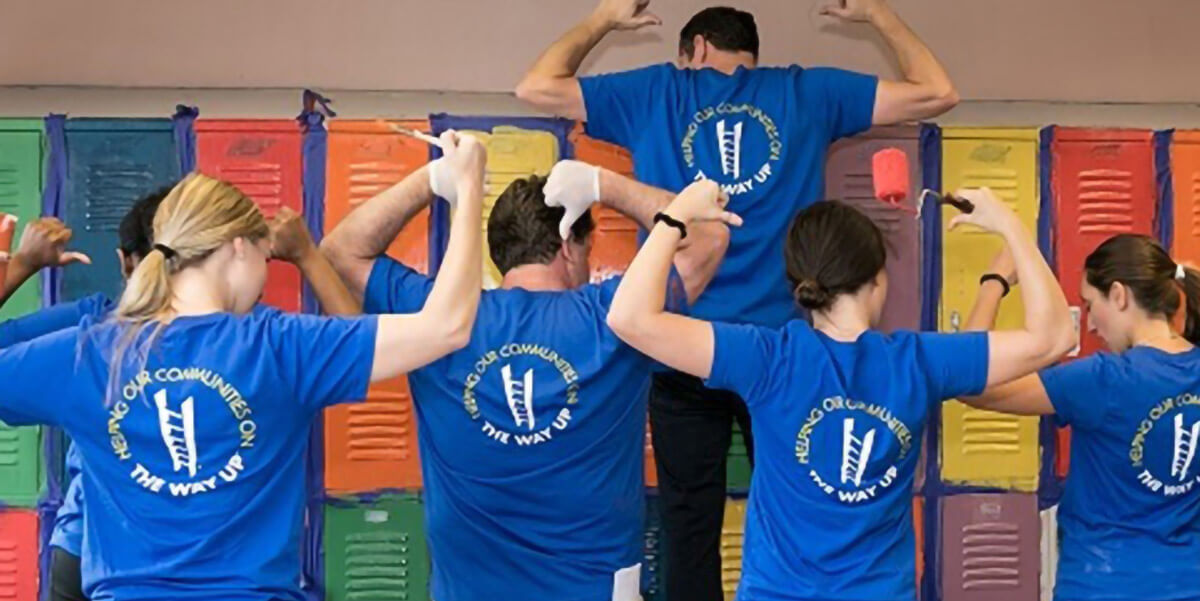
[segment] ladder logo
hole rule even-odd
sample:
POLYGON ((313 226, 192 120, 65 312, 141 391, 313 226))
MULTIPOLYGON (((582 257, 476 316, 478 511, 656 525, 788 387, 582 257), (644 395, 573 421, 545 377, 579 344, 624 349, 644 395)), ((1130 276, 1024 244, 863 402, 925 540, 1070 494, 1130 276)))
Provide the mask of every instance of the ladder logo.
POLYGON ((190 478, 197 474, 197 452, 195 438, 194 399, 189 397, 181 403, 178 412, 169 408, 166 390, 159 390, 154 397, 162 439, 169 453, 174 471, 178 472, 186 470, 190 478))
POLYGON ((854 435, 854 418, 845 418, 843 422, 843 444, 841 468, 841 483, 851 483, 856 487, 861 486, 864 473, 869 461, 875 438, 875 429, 871 428, 861 440, 854 435))
POLYGON ((741 150, 743 123, 739 122, 728 128, 726 120, 722 119, 716 124, 717 136, 721 161, 722 172, 726 177, 737 179, 741 178, 741 150))
POLYGON ((534 384, 533 377, 533 370, 529 368, 525 371, 521 380, 514 380, 512 373, 511 365, 504 365, 501 370, 504 388, 508 406, 517 428, 525 427, 529 431, 534 431, 536 424, 536 420, 533 405, 534 384))
POLYGON ((1189 470, 1195 455, 1196 438, 1200 437, 1200 421, 1192 423, 1189 429, 1184 427, 1183 414, 1179 412, 1174 419, 1174 442, 1173 459, 1171 465, 1171 476, 1183 481, 1187 478, 1189 470))

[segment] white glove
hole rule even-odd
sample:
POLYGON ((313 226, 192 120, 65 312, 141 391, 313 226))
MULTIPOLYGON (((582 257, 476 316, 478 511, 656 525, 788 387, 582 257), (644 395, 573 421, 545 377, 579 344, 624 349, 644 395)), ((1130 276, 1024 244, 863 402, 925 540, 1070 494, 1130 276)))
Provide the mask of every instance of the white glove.
POLYGON ((600 172, 598 167, 578 161, 564 160, 556 164, 551 171, 544 188, 545 204, 549 207, 561 207, 565 209, 565 214, 559 225, 560 236, 565 240, 569 238, 571 228, 578 219, 589 211, 590 207, 599 200, 600 192, 599 176, 600 172))
POLYGON ((429 163, 428 170, 431 191, 436 195, 446 200, 452 209, 456 208, 457 198, 457 175, 454 170, 446 161, 445 156, 429 163))

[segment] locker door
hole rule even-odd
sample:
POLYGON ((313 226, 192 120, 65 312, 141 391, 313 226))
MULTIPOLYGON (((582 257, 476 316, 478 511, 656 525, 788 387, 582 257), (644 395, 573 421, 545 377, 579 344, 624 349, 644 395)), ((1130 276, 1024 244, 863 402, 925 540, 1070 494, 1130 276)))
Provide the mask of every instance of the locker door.
POLYGON ((645 601, 662 601, 666 600, 665 591, 665 535, 662 528, 658 497, 653 495, 647 495, 644 541, 644 560, 642 565, 641 578, 642 595, 645 601))
POLYGON ((962 495, 945 497, 942 502, 942 592, 945 601, 1008 601, 1037 599, 1039 592, 1039 520, 1036 497, 1029 494, 987 494, 983 495, 962 495))
POLYGON ((0 599, 16 601, 34 601, 37 597, 39 589, 39 520, 36 511, 6 509, 0 511, 0 599))
MULTIPOLYGON (((614 274, 623 273, 636 253, 638 246, 637 237, 639 228, 635 222, 606 206, 597 206, 593 211, 596 227, 590 259, 593 281, 601 281, 614 274)), ((572 140, 576 159, 631 177, 633 173, 632 157, 625 149, 587 137, 577 130, 572 140)))
MULTIPOLYGON (((199 171, 231 183, 256 202, 266 218, 271 219, 284 205, 299 213, 303 212, 302 187, 302 135, 296 122, 291 120, 198 120, 195 125, 197 141, 197 167, 199 171)), ((301 301, 301 276, 296 266, 280 261, 273 261, 269 264, 267 285, 264 291, 263 302, 286 311, 299 312, 301 301)))
MULTIPOLYGON (((0 119, 0 212, 16 216, 19 220, 13 236, 12 246, 14 251, 25 226, 41 215, 42 167, 42 125, 40 121, 0 119)), ((0 321, 5 320, 32 312, 41 306, 40 277, 30 279, 15 292, 0 310, 0 321)))
MULTIPOLYGON (((943 479, 949 482, 1032 491, 1036 489, 1038 473, 1038 418, 1018 417, 972 409, 954 400, 943 405, 941 464, 943 479)), ((1038 201, 1037 164, 1038 132, 1034 130, 999 129, 949 129, 943 132, 943 189, 952 191, 961 187, 989 187, 1014 208, 1030 232, 1036 232, 1038 201)), ((979 276, 984 273, 1001 245, 1000 239, 975 228, 960 228, 944 234, 943 257, 943 287, 940 308, 941 331, 958 331, 966 319, 977 293, 979 276)), ((997 319, 997 329, 1018 328, 1023 322, 1023 308, 1018 294, 1005 300, 997 319)), ((943 228, 957 212, 947 206, 943 211, 943 228)))
POLYGON ((1174 194, 1173 205, 1174 233, 1172 256, 1179 260, 1191 262, 1200 266, 1200 131, 1177 131, 1174 135, 1171 151, 1171 164, 1174 194))
POLYGON ((729 498, 726 502, 719 549, 722 566, 722 573, 721 578, 725 601, 734 601, 740 580, 742 565, 747 503, 746 499, 737 499, 729 498))
POLYGON ((1040 553, 1041 561, 1040 584, 1040 601, 1053 601, 1053 593, 1056 582, 1057 570, 1059 555, 1059 543, 1057 519, 1057 505, 1040 512, 1040 553))
POLYGON ((326 595, 327 601, 389 600, 428 601, 430 559, 423 526, 423 512, 420 501, 416 497, 385 495, 372 502, 354 503, 336 501, 326 506, 324 524, 326 595))
POLYGON ((745 435, 735 421, 732 427, 730 448, 727 458, 726 470, 727 481, 726 486, 728 490, 744 493, 749 490, 752 476, 752 470, 749 458, 749 452, 745 440, 745 435))
POLYGON ((924 549, 925 532, 924 521, 924 498, 919 496, 914 496, 913 501, 913 523, 915 539, 915 580, 918 599, 920 595, 922 577, 925 571, 926 561, 924 549))
POLYGON ((64 191, 64 221, 73 231, 73 246, 91 257, 93 264, 87 268, 70 268, 63 271, 62 300, 74 300, 99 292, 117 300, 123 286, 120 267, 114 251, 118 244, 118 225, 135 201, 146 194, 178 181, 180 176, 175 144, 170 121, 165 119, 71 119, 66 122, 66 141, 68 156, 68 177, 64 191))
MULTIPOLYGON (((414 489, 422 486, 417 447, 417 431, 411 396, 406 377, 371 385, 366 402, 358 404, 337 406, 325 411, 325 486, 334 493, 362 492, 390 488, 414 489)), ((371 121, 333 121, 329 128, 325 225, 327 235, 355 208, 404 178, 428 162, 428 145, 394 133, 384 124, 371 121)), ((388 250, 390 256, 423 273, 428 271, 428 234, 429 212, 426 208, 404 228, 388 250)), ((401 122, 406 127, 426 131, 429 125, 423 121, 401 122)))
POLYGON ((874 197, 872 158, 875 152, 887 148, 899 148, 909 157, 910 177, 909 206, 914 206, 921 187, 919 132, 915 127, 875 128, 860 136, 839 141, 830 148, 826 168, 826 198, 845 202, 865 213, 881 230, 886 240, 888 255, 886 267, 891 284, 880 326, 885 331, 919 329, 921 308, 921 230, 919 216, 882 203, 874 197))
POLYGON ((1152 234, 1156 198, 1152 136, 1149 130, 1092 130, 1063 128, 1056 131, 1053 145, 1053 186, 1056 211, 1057 273, 1067 299, 1081 324, 1081 354, 1088 355, 1103 347, 1102 339, 1089 332, 1080 294, 1084 259, 1099 245, 1112 236, 1121 233, 1152 234))
POLYGON ((36 507, 45 482, 45 475, 41 453, 41 428, 35 426, 11 427, 0 421, 0 506, 36 507))

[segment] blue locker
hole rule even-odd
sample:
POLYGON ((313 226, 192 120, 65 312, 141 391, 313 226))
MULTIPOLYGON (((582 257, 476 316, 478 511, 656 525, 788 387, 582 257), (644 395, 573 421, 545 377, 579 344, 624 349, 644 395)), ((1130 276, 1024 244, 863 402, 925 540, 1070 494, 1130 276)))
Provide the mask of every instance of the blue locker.
POLYGON ((93 260, 93 266, 72 266, 63 271, 61 300, 73 300, 98 292, 117 298, 122 288, 122 279, 116 253, 119 223, 135 201, 147 193, 175 182, 181 177, 171 124, 169 119, 71 119, 66 126, 68 176, 64 191, 62 220, 74 231, 73 248, 88 254, 93 260))

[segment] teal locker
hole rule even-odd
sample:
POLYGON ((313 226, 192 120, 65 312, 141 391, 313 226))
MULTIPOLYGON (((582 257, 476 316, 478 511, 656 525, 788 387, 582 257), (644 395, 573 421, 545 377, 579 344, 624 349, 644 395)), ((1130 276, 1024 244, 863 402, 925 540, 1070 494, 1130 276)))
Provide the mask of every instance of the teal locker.
POLYGON ((430 559, 423 526, 424 515, 420 499, 411 495, 384 495, 373 501, 332 501, 326 506, 324 518, 325 574, 326 601, 428 601, 429 594, 430 559))
MULTIPOLYGON (((41 120, 0 119, 0 212, 14 215, 19 219, 13 242, 14 251, 25 226, 41 215, 41 195, 43 179, 43 143, 42 124, 41 120)), ((0 321, 29 313, 41 306, 40 280, 35 276, 21 286, 0 310, 0 321)))

